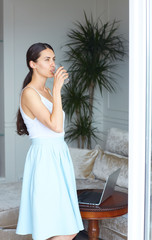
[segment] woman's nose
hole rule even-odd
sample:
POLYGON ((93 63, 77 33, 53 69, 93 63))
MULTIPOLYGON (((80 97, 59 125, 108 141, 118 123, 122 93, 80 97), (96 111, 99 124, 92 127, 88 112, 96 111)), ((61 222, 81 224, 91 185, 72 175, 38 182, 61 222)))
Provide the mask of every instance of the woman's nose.
POLYGON ((52 61, 51 64, 53 66, 55 66, 55 61, 52 61))
POLYGON ((53 62, 49 65, 51 65, 51 67, 55 67, 55 62, 53 62))

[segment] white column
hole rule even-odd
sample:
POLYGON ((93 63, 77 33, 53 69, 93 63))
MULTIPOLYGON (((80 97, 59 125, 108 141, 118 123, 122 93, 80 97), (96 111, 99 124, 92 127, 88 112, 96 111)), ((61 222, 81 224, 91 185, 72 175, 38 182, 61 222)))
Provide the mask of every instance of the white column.
POLYGON ((129 202, 128 235, 128 240, 144 240, 144 213, 145 173, 145 123, 146 119, 145 115, 146 111, 146 0, 130 0, 130 35, 129 44, 130 48, 129 53, 129 202))

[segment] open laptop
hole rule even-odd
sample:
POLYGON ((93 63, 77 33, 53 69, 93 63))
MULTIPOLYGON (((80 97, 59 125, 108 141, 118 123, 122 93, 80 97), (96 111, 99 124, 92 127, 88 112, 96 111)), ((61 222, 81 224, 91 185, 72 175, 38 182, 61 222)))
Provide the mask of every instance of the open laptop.
POLYGON ((120 172, 121 167, 111 174, 109 176, 107 180, 106 181, 104 188, 101 192, 98 192, 86 190, 86 191, 79 194, 78 197, 78 201, 80 204, 99 205, 113 194, 114 189, 120 172))

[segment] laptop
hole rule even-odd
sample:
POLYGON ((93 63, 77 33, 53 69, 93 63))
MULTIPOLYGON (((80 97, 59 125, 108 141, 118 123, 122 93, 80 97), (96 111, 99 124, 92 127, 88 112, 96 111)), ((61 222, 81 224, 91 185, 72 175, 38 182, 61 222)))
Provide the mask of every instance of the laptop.
POLYGON ((100 192, 93 191, 87 190, 86 191, 79 194, 78 196, 78 200, 79 204, 96 205, 98 206, 99 205, 102 203, 113 194, 116 183, 120 172, 121 168, 119 168, 111 174, 109 175, 108 179, 107 179, 103 190, 100 192))

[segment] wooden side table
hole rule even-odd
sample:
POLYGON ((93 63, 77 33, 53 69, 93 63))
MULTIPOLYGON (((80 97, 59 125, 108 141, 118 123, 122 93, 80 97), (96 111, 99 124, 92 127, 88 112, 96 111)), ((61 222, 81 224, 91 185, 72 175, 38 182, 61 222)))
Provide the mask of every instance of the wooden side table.
MULTIPOLYGON (((118 217, 127 213, 128 211, 128 196, 127 194, 122 192, 114 191, 113 195, 110 197, 99 206, 80 204, 79 205, 82 218, 88 220, 88 235, 90 240, 97 240, 99 236, 99 223, 98 221, 102 219, 118 217)), ((89 191, 96 191, 100 192, 102 190, 93 189, 89 189, 89 191)), ((78 196, 81 192, 86 191, 86 189, 84 190, 78 190, 78 196)))

